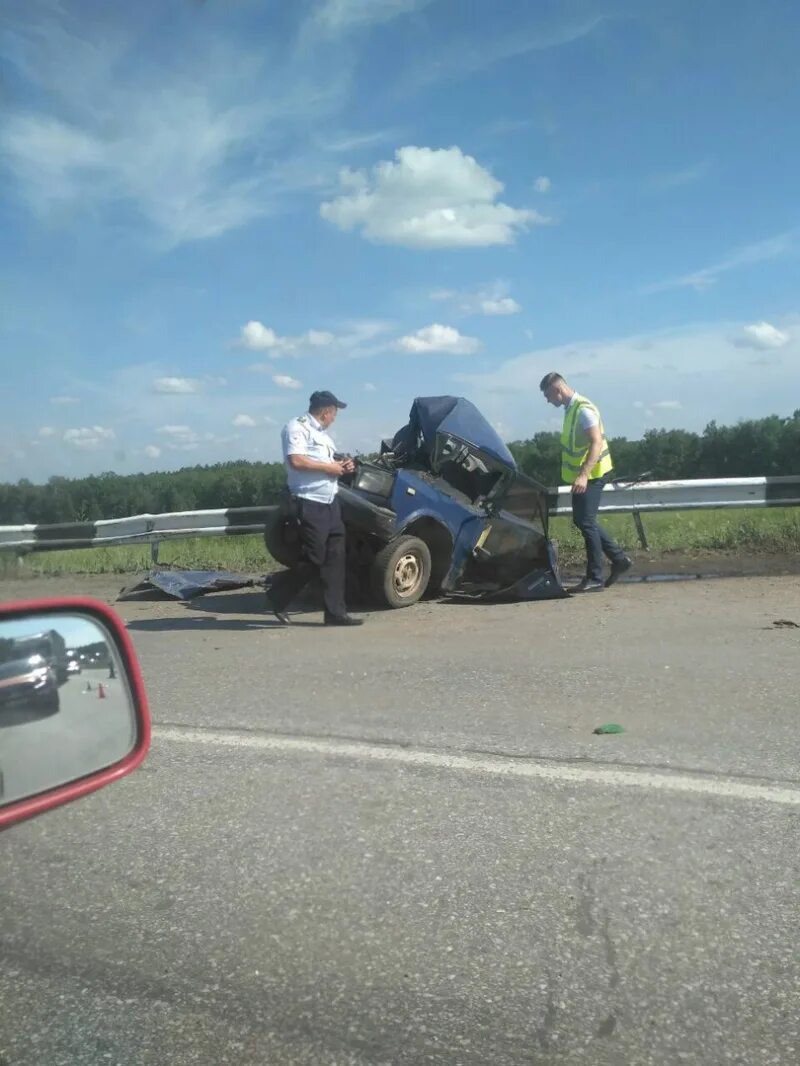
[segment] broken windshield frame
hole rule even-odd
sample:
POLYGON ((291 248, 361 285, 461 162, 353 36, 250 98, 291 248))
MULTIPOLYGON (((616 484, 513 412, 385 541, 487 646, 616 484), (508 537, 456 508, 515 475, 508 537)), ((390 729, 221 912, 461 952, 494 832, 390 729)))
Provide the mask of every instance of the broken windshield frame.
POLYGON ((504 487, 514 475, 513 469, 455 435, 448 433, 437 433, 434 450, 430 462, 432 472, 469 497, 473 504, 485 505, 486 501, 504 487))

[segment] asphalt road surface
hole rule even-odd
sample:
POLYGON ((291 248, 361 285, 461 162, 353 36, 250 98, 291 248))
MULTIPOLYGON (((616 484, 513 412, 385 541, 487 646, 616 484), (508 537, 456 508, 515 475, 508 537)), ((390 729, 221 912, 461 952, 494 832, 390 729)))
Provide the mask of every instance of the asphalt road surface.
POLYGON ((108 679, 108 669, 100 671, 85 671, 80 675, 70 675, 65 684, 59 687, 59 710, 55 713, 41 711, 22 702, 0 709, 0 772, 3 786, 0 800, 7 802, 55 787, 117 762, 132 749, 135 739, 135 721, 124 679, 120 679, 118 666, 116 679, 108 679), (104 698, 100 698, 99 684, 103 685, 104 698))
MULTIPOLYGON (((194 603, 119 604, 140 653, 156 726, 152 751, 141 769, 114 787, 3 833, 0 878, 0 1060, 3 1066, 182 1066, 190 1064, 373 1066, 433 1063, 481 1066, 795 1065, 800 1059, 799 875, 800 775, 800 627, 800 577, 623 586, 604 595, 554 603, 493 606, 426 603, 405 611, 372 613, 359 631, 324 629, 318 612, 300 615, 290 631, 271 624, 256 591, 209 596, 194 603), (622 735, 594 735, 593 728, 609 721, 625 726, 622 735)), ((55 580, 4 583, 5 597, 82 592, 112 600, 117 581, 55 580)))

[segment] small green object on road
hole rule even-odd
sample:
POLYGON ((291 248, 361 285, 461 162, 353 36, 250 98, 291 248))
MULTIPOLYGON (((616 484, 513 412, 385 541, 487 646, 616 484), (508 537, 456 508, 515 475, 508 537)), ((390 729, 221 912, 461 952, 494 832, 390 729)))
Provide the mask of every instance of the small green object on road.
POLYGON ((594 734, 619 734, 624 732, 624 728, 620 725, 615 723, 608 723, 597 727, 593 731, 594 734))

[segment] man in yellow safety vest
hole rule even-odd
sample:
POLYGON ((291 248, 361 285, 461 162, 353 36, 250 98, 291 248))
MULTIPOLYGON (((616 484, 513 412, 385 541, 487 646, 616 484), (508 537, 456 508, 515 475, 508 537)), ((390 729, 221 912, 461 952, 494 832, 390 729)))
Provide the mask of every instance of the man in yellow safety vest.
POLYGON ((603 489, 613 468, 613 464, 599 411, 594 404, 571 388, 560 374, 551 371, 542 380, 539 387, 548 403, 565 409, 561 440, 561 482, 572 486, 572 506, 573 522, 583 535, 587 556, 586 576, 569 591, 577 593, 599 591, 614 584, 621 575, 631 568, 632 561, 599 523, 597 518, 603 489), (610 574, 604 582, 604 554, 611 563, 610 574))

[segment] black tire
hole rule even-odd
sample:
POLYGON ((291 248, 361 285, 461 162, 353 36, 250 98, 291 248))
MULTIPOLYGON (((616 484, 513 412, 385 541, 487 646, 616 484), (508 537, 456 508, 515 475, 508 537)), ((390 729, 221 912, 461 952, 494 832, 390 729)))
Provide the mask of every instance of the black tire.
POLYGON ((278 511, 266 523, 264 535, 265 546, 272 558, 281 565, 287 567, 295 566, 300 558, 300 543, 298 537, 295 543, 287 542, 287 525, 288 521, 285 515, 278 511))
POLYGON ((49 714, 53 714, 58 712, 60 708, 60 698, 57 688, 55 688, 45 696, 41 702, 41 707, 43 711, 49 714))
POLYGON ((376 555, 371 566, 371 585, 373 594, 378 602, 391 608, 407 607, 417 602, 426 591, 431 575, 431 556, 427 544, 419 538, 412 536, 402 536, 386 544, 376 555))

